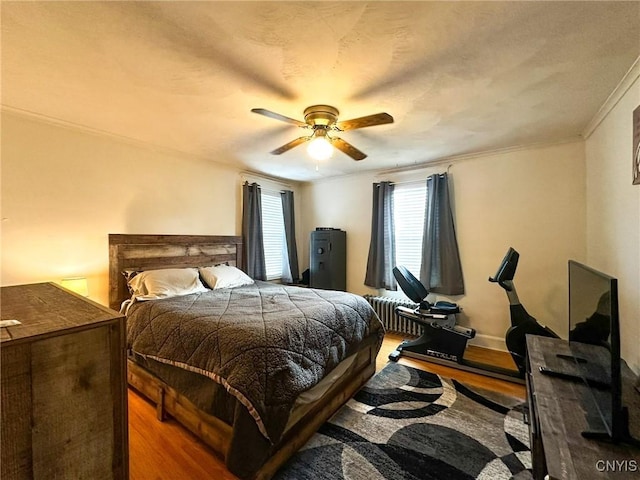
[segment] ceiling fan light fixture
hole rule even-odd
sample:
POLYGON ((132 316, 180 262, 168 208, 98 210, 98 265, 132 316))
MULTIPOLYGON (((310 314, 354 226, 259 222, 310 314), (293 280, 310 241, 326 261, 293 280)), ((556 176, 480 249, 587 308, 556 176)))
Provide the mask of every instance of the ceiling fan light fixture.
POLYGON ((317 160, 326 160, 332 155, 334 147, 357 161, 364 160, 368 156, 340 137, 327 135, 330 133, 340 132, 391 123, 395 120, 392 116, 384 112, 344 121, 337 122, 339 113, 337 109, 328 105, 313 105, 304 110, 305 122, 300 121, 262 108, 253 108, 252 112, 295 125, 308 131, 313 130, 312 134, 299 137, 272 151, 271 154, 279 155, 305 142, 309 142, 308 152, 311 157, 317 160))
POLYGON ((305 122, 312 127, 319 126, 330 126, 336 123, 339 112, 336 108, 326 105, 315 105, 305 109, 304 114, 305 122))
POLYGON ((316 160, 326 160, 331 157, 333 151, 333 147, 330 143, 325 136, 318 136, 309 142, 307 149, 310 156, 316 160))

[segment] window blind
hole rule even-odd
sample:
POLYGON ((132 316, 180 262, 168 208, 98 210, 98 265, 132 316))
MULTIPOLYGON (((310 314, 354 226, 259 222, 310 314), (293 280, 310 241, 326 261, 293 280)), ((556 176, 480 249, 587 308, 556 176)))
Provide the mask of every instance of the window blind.
POLYGON ((283 213, 281 197, 279 192, 271 192, 263 190, 261 194, 262 206, 263 239, 267 280, 278 279, 282 277, 283 265, 283 253, 285 250, 285 237, 283 213))
POLYGON ((403 265, 417 278, 419 279, 422 255, 422 248, 425 214, 426 190, 426 182, 397 184, 394 190, 394 211, 395 231, 396 265, 403 265))

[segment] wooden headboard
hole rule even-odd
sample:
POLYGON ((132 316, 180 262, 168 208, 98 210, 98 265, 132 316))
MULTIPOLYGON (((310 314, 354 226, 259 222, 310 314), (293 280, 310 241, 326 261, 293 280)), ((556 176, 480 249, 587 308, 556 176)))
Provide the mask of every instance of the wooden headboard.
POLYGON ((225 262, 240 267, 242 266, 242 236, 180 235, 149 235, 109 234, 109 305, 111 309, 119 310, 121 303, 130 296, 123 273, 127 270, 150 270, 157 269, 207 266, 225 262))

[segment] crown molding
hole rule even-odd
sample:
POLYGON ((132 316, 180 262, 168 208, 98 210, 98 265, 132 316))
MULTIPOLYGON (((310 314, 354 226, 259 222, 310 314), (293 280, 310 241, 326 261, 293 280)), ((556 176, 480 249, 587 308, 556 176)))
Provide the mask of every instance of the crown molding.
POLYGON ((384 178, 386 176, 406 172, 416 172, 436 168, 442 169, 443 165, 447 165, 445 171, 449 172, 454 165, 466 161, 481 160, 488 157, 529 150, 549 148, 556 146, 578 143, 582 143, 585 140, 580 136, 574 136, 553 141, 518 145, 490 150, 486 150, 440 158, 391 168, 373 168, 347 174, 335 175, 299 182, 304 185, 319 185, 323 183, 352 178, 356 178, 367 175, 374 181, 384 178))
POLYGON ((587 125, 583 131, 582 136, 586 141, 591 135, 618 103, 640 76, 640 56, 639 56, 610 95, 609 96, 592 119, 587 125))
POLYGON ((553 141, 518 145, 490 150, 486 150, 464 154, 441 158, 435 160, 398 167, 390 169, 380 169, 375 172, 376 176, 412 171, 428 169, 435 167, 442 167, 442 165, 447 165, 447 171, 457 163, 472 160, 481 160, 489 157, 522 151, 548 148, 568 144, 579 143, 583 141, 583 137, 570 137, 553 141))
POLYGON ((0 104, 0 112, 28 119, 49 125, 90 135, 106 138, 135 147, 168 155, 177 156, 193 160, 204 161, 226 169, 238 171, 241 169, 237 166, 232 164, 217 161, 203 155, 199 155, 137 139, 125 135, 117 134, 60 119, 35 112, 19 108, 4 104, 0 104))

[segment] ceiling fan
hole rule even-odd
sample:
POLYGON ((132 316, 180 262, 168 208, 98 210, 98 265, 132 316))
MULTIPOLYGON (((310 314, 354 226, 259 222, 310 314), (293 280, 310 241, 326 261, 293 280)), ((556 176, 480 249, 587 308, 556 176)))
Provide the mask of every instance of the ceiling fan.
POLYGON ((305 142, 309 142, 309 152, 312 157, 320 160, 328 158, 331 154, 334 147, 356 160, 362 160, 368 156, 344 140, 334 135, 333 133, 390 123, 394 121, 392 116, 386 113, 380 113, 338 122, 339 111, 334 107, 327 105, 313 105, 304 110, 304 122, 261 108, 253 108, 252 112, 295 125, 307 130, 309 134, 293 140, 270 152, 275 155, 279 155, 305 142))

